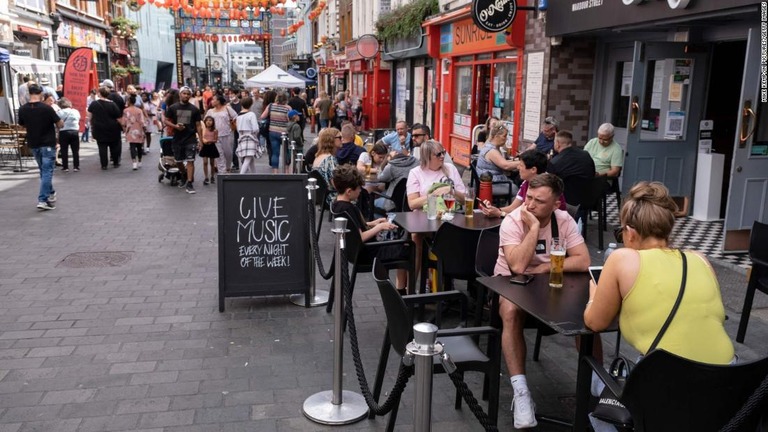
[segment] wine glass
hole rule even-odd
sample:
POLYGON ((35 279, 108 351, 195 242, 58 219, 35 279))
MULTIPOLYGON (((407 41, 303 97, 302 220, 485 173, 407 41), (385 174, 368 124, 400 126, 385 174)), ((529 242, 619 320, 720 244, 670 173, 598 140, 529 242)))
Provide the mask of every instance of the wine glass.
POLYGON ((452 193, 448 193, 443 195, 443 197, 446 207, 448 213, 452 214, 455 202, 455 197, 452 193))

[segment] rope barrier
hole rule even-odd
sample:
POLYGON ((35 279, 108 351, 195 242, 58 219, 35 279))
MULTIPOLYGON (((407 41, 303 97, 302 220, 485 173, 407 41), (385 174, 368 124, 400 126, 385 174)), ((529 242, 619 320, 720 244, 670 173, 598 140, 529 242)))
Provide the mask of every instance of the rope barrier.
POLYGON ((733 432, 742 431, 747 421, 750 421, 752 416, 762 412, 764 417, 766 415, 765 405, 768 405, 768 376, 766 376, 760 385, 749 398, 741 409, 737 413, 719 432, 733 432), (759 410, 763 407, 762 411, 759 410))
POLYGON ((316 211, 314 202, 308 201, 309 211, 310 237, 311 247, 313 248, 313 252, 317 265, 318 271, 324 280, 329 280, 333 275, 332 266, 326 273, 319 250, 319 234, 315 228, 316 218, 316 211))
POLYGON ((490 420, 465 382, 464 382, 460 372, 455 371, 449 374, 451 380, 457 389, 457 390, 469 407, 472 412, 485 430, 489 432, 498 432, 498 429, 496 425, 492 424, 490 420))

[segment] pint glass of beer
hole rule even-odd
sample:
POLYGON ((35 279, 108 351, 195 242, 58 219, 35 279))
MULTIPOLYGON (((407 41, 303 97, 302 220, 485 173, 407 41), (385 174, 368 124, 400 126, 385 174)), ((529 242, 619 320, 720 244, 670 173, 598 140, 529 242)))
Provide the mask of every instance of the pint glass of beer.
POLYGON ((550 247, 550 263, 551 267, 550 272, 549 283, 550 287, 557 288, 562 288, 563 284, 563 276, 564 262, 566 254, 566 251, 564 239, 553 238, 550 247))
POLYGON ((473 218, 474 208, 474 199, 475 201, 474 190, 471 188, 467 188, 465 195, 464 207, 465 213, 465 217, 469 218, 473 218))

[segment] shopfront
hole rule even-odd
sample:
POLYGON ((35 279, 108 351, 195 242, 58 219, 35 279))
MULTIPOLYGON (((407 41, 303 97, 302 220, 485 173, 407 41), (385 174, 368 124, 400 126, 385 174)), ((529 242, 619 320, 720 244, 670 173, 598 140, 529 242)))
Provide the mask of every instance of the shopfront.
POLYGON ((60 62, 66 62, 70 54, 79 47, 87 47, 94 50, 94 65, 95 73, 91 81, 96 86, 100 81, 109 77, 109 64, 107 52, 107 43, 105 30, 108 28, 95 20, 79 17, 75 14, 62 8, 59 11, 63 16, 61 24, 57 31, 56 40, 58 48, 58 58, 60 62), (87 20, 89 22, 82 22, 78 20, 87 20), (72 16, 79 19, 77 20, 73 19, 72 16))
POLYGON ((362 129, 369 129, 389 127, 390 97, 390 70, 387 62, 382 62, 377 40, 364 36, 359 39, 348 43, 345 48, 346 62, 349 68, 349 80, 347 89, 351 97, 360 98, 363 112, 362 129))
POLYGON ((766 11, 761 11, 761 5, 749 0, 680 2, 671 0, 631 4, 627 2, 551 2, 547 18, 547 36, 561 38, 591 37, 599 39, 589 128, 594 134, 601 123, 610 122, 616 126, 616 139, 627 149, 621 183, 623 192, 640 180, 662 181, 674 195, 690 197, 693 218, 704 220, 724 219, 724 250, 745 250, 753 220, 768 222, 768 126, 768 108, 766 104, 765 81, 761 79, 761 43, 765 43, 765 30, 761 33, 761 18, 764 27, 766 11))
POLYGON ((418 123, 427 125, 430 129, 434 129, 433 113, 434 109, 435 72, 434 60, 427 55, 427 35, 419 35, 412 38, 406 38, 385 42, 382 58, 392 65, 393 74, 390 88, 394 89, 394 103, 391 110, 391 121, 389 127, 393 127, 395 122, 399 120, 405 120, 410 126, 418 123))
POLYGON ((457 164, 468 166, 472 142, 473 128, 484 123, 491 116, 501 119, 510 131, 510 146, 513 151, 517 149, 520 124, 520 96, 522 85, 522 67, 525 20, 521 18, 515 20, 508 32, 488 33, 478 28, 469 15, 471 7, 467 6, 459 11, 438 17, 425 23, 427 31, 429 55, 437 60, 435 83, 437 87, 435 111, 435 130, 433 134, 448 150, 457 164))

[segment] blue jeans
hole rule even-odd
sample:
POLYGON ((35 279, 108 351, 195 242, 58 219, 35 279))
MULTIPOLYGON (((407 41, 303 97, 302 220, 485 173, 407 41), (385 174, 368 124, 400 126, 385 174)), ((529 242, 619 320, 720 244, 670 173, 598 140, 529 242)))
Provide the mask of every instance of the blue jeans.
POLYGON ((282 133, 273 132, 269 133, 271 147, 272 151, 270 157, 269 165, 273 168, 279 168, 279 162, 281 142, 282 133))
POLYGON ((40 171, 40 185, 38 202, 47 202, 50 196, 55 192, 53 188, 52 182, 55 165, 56 152, 54 147, 39 147, 37 148, 31 148, 40 171))
POLYGON ((327 119, 320 119, 319 122, 321 128, 325 128, 329 126, 329 120, 327 119))

